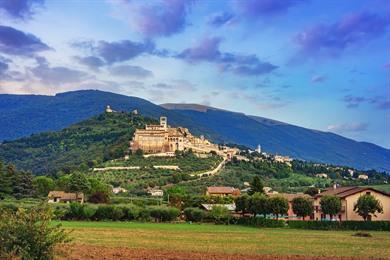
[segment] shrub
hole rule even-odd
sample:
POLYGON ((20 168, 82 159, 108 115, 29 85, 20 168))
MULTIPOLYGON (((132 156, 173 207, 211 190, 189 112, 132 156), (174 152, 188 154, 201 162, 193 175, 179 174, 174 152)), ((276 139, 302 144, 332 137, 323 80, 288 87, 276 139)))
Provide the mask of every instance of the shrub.
POLYGON ((262 217, 256 217, 254 218, 242 218, 238 219, 237 224, 241 225, 252 226, 260 227, 275 228, 279 228, 284 227, 286 226, 286 222, 283 220, 269 219, 262 217))
POLYGON ((201 222, 205 216, 205 215, 204 211, 198 208, 187 208, 184 210, 184 214, 187 221, 201 222))
POLYGON ((155 219, 155 221, 162 222, 168 221, 172 221, 176 219, 180 214, 180 210, 176 208, 172 207, 151 207, 150 214, 151 217, 155 219))
POLYGON ((369 221, 371 222, 363 221, 340 221, 342 222, 334 221, 289 221, 287 225, 291 228, 303 229, 324 230, 369 230, 386 231, 390 231, 390 221, 369 221))
POLYGON ((358 232, 354 234, 351 236, 362 237, 371 237, 373 236, 369 233, 365 232, 358 232))
POLYGON ((96 208, 88 205, 86 204, 75 203, 71 203, 67 211, 64 215, 65 220, 66 219, 81 220, 88 220, 92 219, 96 212, 96 208))
POLYGON ((142 210, 141 208, 135 205, 129 205, 127 206, 122 208, 124 215, 124 219, 129 220, 135 220, 139 218, 142 210))
POLYGON ((13 259, 17 258, 26 259, 54 259, 55 247, 59 244, 65 243, 69 241, 67 234, 59 225, 51 225, 50 223, 54 215, 51 209, 48 205, 41 205, 36 208, 30 209, 28 210, 20 209, 16 212, 6 210, 0 212, 0 239, 1 243, 0 248, 0 259, 13 259))
POLYGON ((95 219, 98 220, 111 220, 112 214, 111 212, 113 211, 113 206, 107 205, 103 205, 98 207, 94 216, 95 219))
POLYGON ((113 206, 112 209, 110 219, 113 220, 121 220, 125 215, 125 214, 122 208, 117 206, 113 206))

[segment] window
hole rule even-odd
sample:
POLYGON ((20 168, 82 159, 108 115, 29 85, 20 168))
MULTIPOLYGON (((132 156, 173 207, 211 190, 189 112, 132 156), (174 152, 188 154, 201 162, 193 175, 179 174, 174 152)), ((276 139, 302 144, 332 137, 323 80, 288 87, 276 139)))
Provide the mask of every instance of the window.
POLYGON ((367 195, 371 195, 371 192, 366 192, 367 195))

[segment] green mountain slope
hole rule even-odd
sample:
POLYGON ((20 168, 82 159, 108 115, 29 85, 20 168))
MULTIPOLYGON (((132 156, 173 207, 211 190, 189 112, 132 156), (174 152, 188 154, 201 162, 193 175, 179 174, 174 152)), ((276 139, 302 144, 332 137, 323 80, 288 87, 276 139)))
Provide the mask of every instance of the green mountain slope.
POLYGON ((88 168, 100 163, 104 160, 114 159, 123 156, 129 145, 131 139, 136 128, 143 128, 144 125, 155 121, 151 119, 140 116, 127 113, 105 113, 76 124, 57 132, 48 132, 39 134, 35 134, 30 137, 6 142, 0 145, 0 158, 5 161, 14 163, 20 170, 32 171, 35 175, 48 174, 54 174, 62 171, 66 173, 76 169, 88 168))
MULTIPOLYGON (((58 94, 54 96, 28 95, 0 95, 0 141, 14 139, 45 131, 57 131, 76 123, 101 113, 106 105, 111 105, 115 110, 130 111, 137 109, 141 115, 157 119, 161 115, 168 116, 168 123, 173 126, 183 126, 189 128, 192 133, 198 135, 203 134, 209 139, 217 143, 232 143, 244 145, 253 148, 260 144, 266 152, 288 155, 303 160, 350 166, 362 169, 373 169, 390 172, 390 150, 370 143, 360 142, 331 133, 318 131, 287 124, 264 118, 192 104, 167 104, 162 107, 140 98, 93 90, 85 90, 58 94)), ((12 158, 16 160, 23 160, 20 158, 12 158)))

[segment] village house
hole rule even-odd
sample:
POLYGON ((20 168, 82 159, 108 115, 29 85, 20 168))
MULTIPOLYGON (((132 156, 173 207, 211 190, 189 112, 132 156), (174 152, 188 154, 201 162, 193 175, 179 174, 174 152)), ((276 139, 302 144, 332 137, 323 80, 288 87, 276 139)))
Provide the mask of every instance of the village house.
POLYGON ((207 187, 206 194, 208 196, 217 196, 221 197, 230 196, 239 196, 241 193, 239 189, 236 189, 232 187, 207 187))
POLYGON ((121 187, 114 187, 112 190, 113 193, 116 194, 123 193, 127 192, 127 190, 121 187))
MULTIPOLYGON (((292 201, 296 198, 301 197, 309 199, 311 199, 313 198, 309 195, 302 193, 291 194, 285 193, 267 193, 267 194, 270 198, 275 197, 282 197, 288 200, 288 202, 289 208, 286 216, 283 217, 287 220, 302 220, 302 217, 298 217, 293 211, 292 205, 292 201)), ((308 216, 303 220, 309 220, 314 218, 314 216, 308 216)))
POLYGON ((339 197, 342 205, 341 210, 337 216, 334 218, 341 221, 346 220, 363 220, 363 218, 354 211, 354 207, 356 204, 360 196, 367 194, 373 195, 377 199, 379 200, 383 207, 383 213, 376 216, 377 217, 373 216, 371 220, 390 220, 390 194, 383 192, 373 188, 367 187, 336 187, 328 189, 325 191, 318 194, 314 197, 314 219, 317 220, 330 219, 330 217, 322 213, 320 203, 322 197, 326 195, 333 195, 339 197))
POLYGON ((328 178, 328 175, 324 173, 321 173, 314 175, 319 178, 324 178, 324 179, 328 178))
POLYGON ((359 176, 358 174, 358 179, 364 180, 368 180, 370 178, 368 176, 364 174, 360 174, 359 176))
POLYGON ((82 193, 69 193, 62 191, 50 191, 48 195, 48 203, 67 203, 74 202, 83 203, 84 201, 84 194, 82 193))
POLYGON ((160 189, 152 188, 154 189, 148 189, 147 192, 150 196, 155 197, 163 197, 164 193, 164 191, 160 189))

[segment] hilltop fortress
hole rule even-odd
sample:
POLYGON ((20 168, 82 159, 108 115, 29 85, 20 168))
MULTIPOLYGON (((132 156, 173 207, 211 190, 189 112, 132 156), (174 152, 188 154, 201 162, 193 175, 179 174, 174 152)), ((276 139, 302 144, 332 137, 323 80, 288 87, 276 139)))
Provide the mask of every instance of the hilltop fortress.
POLYGON ((213 151, 221 155, 226 155, 232 152, 228 147, 221 147, 208 141, 204 136, 197 137, 191 134, 187 128, 181 127, 174 128, 169 126, 167 121, 167 117, 160 117, 160 124, 156 125, 146 125, 145 129, 136 129, 135 133, 131 142, 130 142, 132 153, 139 149, 148 154, 169 153, 173 153, 176 151, 182 151, 187 149, 191 149, 195 152, 200 153, 209 153, 213 151))

